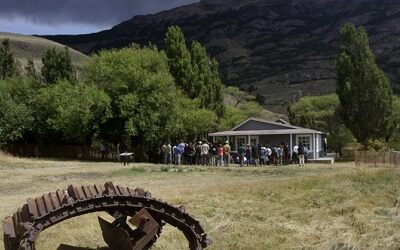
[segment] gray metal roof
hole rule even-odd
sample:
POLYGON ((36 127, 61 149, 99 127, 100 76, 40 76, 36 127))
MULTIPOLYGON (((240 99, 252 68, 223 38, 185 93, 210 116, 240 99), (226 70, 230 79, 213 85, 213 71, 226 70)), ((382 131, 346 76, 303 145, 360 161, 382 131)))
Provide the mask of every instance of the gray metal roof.
POLYGON ((288 128, 286 129, 282 129, 260 130, 251 130, 235 131, 235 129, 250 121, 256 121, 263 122, 271 124, 277 124, 277 123, 264 120, 255 118, 250 118, 234 128, 230 131, 224 131, 212 133, 209 134, 209 136, 234 136, 255 135, 276 135, 297 134, 324 134, 323 132, 311 129, 303 128, 295 126, 284 124, 286 125, 282 125, 288 128))
POLYGON ((232 131, 234 131, 236 130, 245 124, 251 121, 255 121, 269 124, 276 125, 280 127, 285 127, 289 129, 297 128, 299 127, 293 126, 291 125, 287 123, 287 124, 278 123, 278 122, 263 120, 265 119, 255 118, 251 117, 246 120, 233 128, 232 131))
POLYGON ((243 135, 241 136, 248 135, 275 135, 296 134, 323 134, 323 132, 315 130, 302 128, 297 128, 295 129, 289 129, 269 130, 257 130, 237 131, 224 131, 220 132, 210 133, 209 136, 238 136, 243 135))

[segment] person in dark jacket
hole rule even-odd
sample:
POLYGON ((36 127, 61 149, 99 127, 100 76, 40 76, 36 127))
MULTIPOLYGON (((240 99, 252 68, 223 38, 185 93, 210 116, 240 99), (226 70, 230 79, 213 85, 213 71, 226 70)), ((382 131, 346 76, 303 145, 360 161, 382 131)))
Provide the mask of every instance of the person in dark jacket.
POLYGON ((246 149, 245 156, 247 160, 246 162, 248 167, 251 163, 251 149, 250 145, 247 145, 246 149))
POLYGON ((252 150, 251 148, 252 157, 254 164, 257 167, 259 164, 259 150, 258 145, 253 145, 252 150))

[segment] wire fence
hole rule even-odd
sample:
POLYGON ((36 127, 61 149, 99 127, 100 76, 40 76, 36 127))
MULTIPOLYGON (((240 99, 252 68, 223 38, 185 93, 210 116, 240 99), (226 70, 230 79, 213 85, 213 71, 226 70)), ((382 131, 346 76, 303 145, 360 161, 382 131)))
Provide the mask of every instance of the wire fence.
POLYGON ((400 152, 396 151, 382 152, 357 151, 356 151, 355 154, 355 160, 356 166, 377 167, 400 167, 400 152))

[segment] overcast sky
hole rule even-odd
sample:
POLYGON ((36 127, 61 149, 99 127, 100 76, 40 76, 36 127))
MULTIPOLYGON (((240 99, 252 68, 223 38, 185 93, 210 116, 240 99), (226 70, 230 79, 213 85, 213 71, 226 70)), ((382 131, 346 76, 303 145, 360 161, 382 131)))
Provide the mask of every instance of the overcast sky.
POLYGON ((121 22, 129 19, 136 15, 149 14, 200 1, 198 0, 0 0, 0 32, 10 32, 28 34, 74 34, 89 33, 107 29, 121 22))

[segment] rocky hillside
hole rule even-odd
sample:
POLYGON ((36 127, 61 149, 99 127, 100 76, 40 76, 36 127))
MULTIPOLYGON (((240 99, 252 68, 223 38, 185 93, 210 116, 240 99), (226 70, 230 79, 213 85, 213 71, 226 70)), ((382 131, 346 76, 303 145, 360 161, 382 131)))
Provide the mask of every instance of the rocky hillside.
POLYGON ((335 90, 333 62, 339 51, 339 29, 344 22, 351 21, 358 25, 364 25, 369 34, 372 48, 376 54, 380 65, 391 79, 395 91, 400 92, 400 1, 396 0, 204 0, 198 3, 151 15, 137 16, 108 30, 93 34, 73 36, 47 36, 46 38, 65 44, 85 53, 95 52, 103 48, 117 48, 133 43, 146 44, 150 41, 162 48, 164 35, 169 25, 180 25, 189 40, 198 40, 206 46, 210 54, 218 59, 221 65, 221 71, 225 84, 239 86, 252 92, 264 95, 267 106, 273 110, 280 111, 292 100, 303 95, 316 95, 328 93, 335 90))

